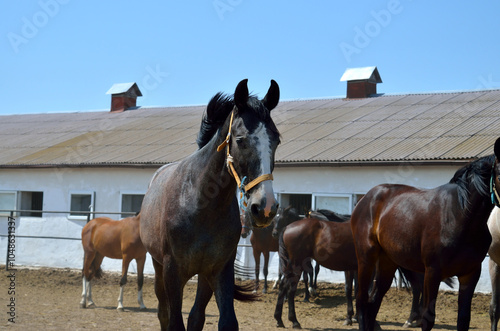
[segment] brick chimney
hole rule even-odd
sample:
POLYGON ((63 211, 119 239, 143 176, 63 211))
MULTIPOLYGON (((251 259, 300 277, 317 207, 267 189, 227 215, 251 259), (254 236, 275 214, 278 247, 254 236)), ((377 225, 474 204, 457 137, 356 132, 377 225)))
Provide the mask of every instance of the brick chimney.
POLYGON ((136 100, 138 96, 142 96, 142 94, 138 87, 136 83, 126 83, 114 84, 105 94, 111 94, 111 107, 110 112, 122 112, 128 109, 136 106, 136 100))
POLYGON ((376 83, 382 83, 381 77, 378 72, 377 67, 373 66, 373 67, 347 68, 340 80, 341 81, 347 81, 347 91, 346 98, 351 99, 362 98, 366 98, 377 94, 376 83))

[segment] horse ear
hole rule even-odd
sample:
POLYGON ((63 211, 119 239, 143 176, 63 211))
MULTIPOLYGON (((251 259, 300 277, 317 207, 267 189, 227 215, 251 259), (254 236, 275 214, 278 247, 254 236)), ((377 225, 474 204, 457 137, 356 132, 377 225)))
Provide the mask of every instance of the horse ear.
POLYGON ((498 138, 495 143, 494 148, 494 153, 497 159, 500 160, 500 138, 498 138))
POLYGON ((276 81, 272 80, 271 81, 271 85, 266 95, 262 100, 262 101, 266 108, 270 111, 276 107, 279 101, 280 95, 279 85, 278 85, 276 81))
POLYGON ((247 85, 248 79, 243 79, 245 80, 240 81, 237 86, 235 90, 234 96, 234 100, 235 104, 238 108, 239 109, 244 109, 247 103, 249 95, 249 93, 247 85))

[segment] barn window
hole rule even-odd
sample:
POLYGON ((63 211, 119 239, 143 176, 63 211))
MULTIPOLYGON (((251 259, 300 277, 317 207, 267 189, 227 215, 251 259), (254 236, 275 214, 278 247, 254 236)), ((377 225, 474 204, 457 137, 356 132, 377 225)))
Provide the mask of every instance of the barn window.
POLYGON ((20 210, 27 210, 21 212, 21 216, 42 217, 43 203, 43 192, 23 191, 19 192, 20 200, 20 210))
MULTIPOLYGON (((121 212, 127 212, 127 213, 131 212, 136 213, 140 212, 141 207, 144 196, 144 194, 132 194, 122 193, 121 198, 121 212)), ((132 216, 129 214, 122 214, 122 218, 132 216)))
POLYGON ((352 195, 344 194, 345 195, 339 194, 314 194, 313 201, 313 210, 323 209, 327 209, 341 214, 351 214, 352 210, 352 195))
POLYGON ((75 193, 71 193, 70 198, 70 217, 79 219, 84 218, 86 219, 89 211, 94 210, 94 200, 95 192, 77 192, 75 193))
POLYGON ((280 193, 279 198, 280 206, 285 208, 291 205, 298 211, 300 215, 305 216, 311 209, 312 194, 304 194, 284 193, 280 193))

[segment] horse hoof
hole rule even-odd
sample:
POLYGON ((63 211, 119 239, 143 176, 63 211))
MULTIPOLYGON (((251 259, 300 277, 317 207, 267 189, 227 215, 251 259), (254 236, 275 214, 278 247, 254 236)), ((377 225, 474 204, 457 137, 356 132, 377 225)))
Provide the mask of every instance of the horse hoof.
POLYGON ((262 293, 265 294, 267 294, 267 289, 263 289, 262 293))
POLYGON ((293 329, 302 329, 301 325, 297 322, 298 323, 294 323, 293 325, 293 329))
POLYGON ((147 309, 147 307, 143 306, 144 307, 140 307, 140 311, 146 311, 147 309))
POLYGON ((80 303, 80 308, 86 309, 84 308, 86 308, 86 304, 84 303, 80 303))
POLYGON ((353 323, 351 319, 346 319, 343 324, 343 326, 351 326, 353 323))
POLYGON ((278 321, 276 327, 280 328, 284 328, 285 327, 282 321, 278 321))
POLYGON ((310 302, 309 298, 304 298, 303 302, 310 302))
POLYGON ((117 307, 117 311, 122 312, 124 312, 124 308, 122 307, 117 307))

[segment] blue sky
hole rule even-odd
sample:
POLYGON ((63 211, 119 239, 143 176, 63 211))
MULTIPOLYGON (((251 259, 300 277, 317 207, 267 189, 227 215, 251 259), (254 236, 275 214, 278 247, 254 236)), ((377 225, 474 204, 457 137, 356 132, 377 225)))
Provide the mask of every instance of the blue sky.
POLYGON ((2 105, 0 114, 36 113, 105 110, 109 108, 110 96, 104 93, 115 83, 136 82, 144 95, 137 103, 142 106, 169 106, 206 104, 212 95, 219 91, 231 93, 242 78, 249 78, 249 89, 263 97, 272 78, 280 84, 282 100, 336 97, 345 96, 346 83, 338 81, 347 67, 377 66, 383 81, 377 92, 391 94, 500 88, 500 1, 418 1, 414 0, 364 1, 218 0, 196 1, 127 1, 25 0, 11 2, 0 12, 1 84, 2 105))

